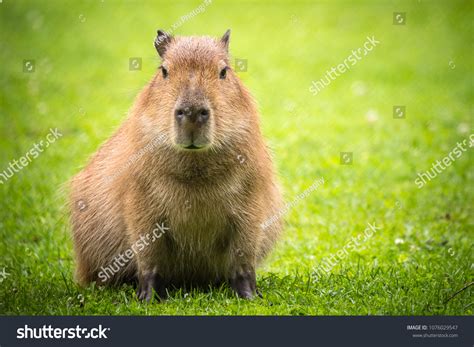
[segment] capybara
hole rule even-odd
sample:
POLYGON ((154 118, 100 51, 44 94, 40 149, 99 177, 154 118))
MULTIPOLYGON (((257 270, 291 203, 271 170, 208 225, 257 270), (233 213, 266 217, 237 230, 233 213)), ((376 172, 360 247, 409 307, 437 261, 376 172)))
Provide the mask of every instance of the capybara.
POLYGON ((95 281, 99 284, 117 284, 128 281, 138 281, 138 299, 149 301, 155 292, 165 298, 169 287, 206 286, 227 282, 240 298, 251 298, 257 293, 255 268, 270 251, 283 227, 278 215, 282 207, 282 201, 269 152, 262 138, 256 104, 231 67, 228 50, 230 30, 220 40, 209 37, 174 37, 158 29, 154 44, 162 63, 152 80, 139 94, 125 121, 115 134, 103 144, 84 169, 72 179, 70 200, 78 282, 83 285, 95 281))

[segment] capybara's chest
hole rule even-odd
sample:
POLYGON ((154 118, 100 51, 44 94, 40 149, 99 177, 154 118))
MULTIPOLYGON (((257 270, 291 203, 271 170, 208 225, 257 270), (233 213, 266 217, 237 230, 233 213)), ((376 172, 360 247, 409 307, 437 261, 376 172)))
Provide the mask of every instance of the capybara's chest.
POLYGON ((195 253, 200 254, 204 253, 208 256, 217 252, 225 252, 235 232, 235 226, 240 214, 245 213, 244 199, 245 193, 243 184, 236 180, 223 180, 214 184, 192 186, 175 182, 166 182, 166 189, 161 190, 162 194, 157 194, 150 197, 159 200, 159 207, 157 213, 157 217, 163 220, 169 229, 167 233, 167 238, 171 248, 178 252, 195 253))
POLYGON ((177 189, 174 200, 165 206, 166 222, 169 228, 163 240, 166 244, 166 254, 168 261, 166 266, 168 275, 175 280, 186 279, 191 279, 196 282, 217 280, 220 276, 226 273, 232 251, 232 242, 235 238, 236 231, 235 226, 235 221, 238 211, 243 208, 230 196, 209 190, 205 194, 201 191, 188 191, 177 189))

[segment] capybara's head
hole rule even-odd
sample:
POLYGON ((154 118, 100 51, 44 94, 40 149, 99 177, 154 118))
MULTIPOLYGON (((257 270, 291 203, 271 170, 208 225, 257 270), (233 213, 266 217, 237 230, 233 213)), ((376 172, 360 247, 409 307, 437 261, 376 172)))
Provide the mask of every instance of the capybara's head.
POLYGON ((164 135, 165 141, 179 151, 198 152, 212 149, 217 150, 243 140, 257 122, 252 99, 230 66, 228 52, 230 31, 226 32, 220 40, 209 37, 173 37, 159 29, 154 45, 163 62, 150 85, 145 113, 146 130, 154 135, 164 135))

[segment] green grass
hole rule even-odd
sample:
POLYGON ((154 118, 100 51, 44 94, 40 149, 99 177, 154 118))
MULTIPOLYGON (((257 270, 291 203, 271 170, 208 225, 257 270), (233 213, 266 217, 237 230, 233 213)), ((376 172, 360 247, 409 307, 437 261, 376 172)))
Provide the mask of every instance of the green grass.
POLYGON ((0 173, 11 160, 20 158, 54 127, 64 134, 35 160, 0 187, 0 268, 10 275, 0 279, 0 314, 143 315, 177 314, 190 315, 268 314, 283 315, 473 315, 472 286, 449 298, 473 279, 473 157, 471 148, 421 190, 414 183, 417 173, 430 169, 432 162, 445 157, 458 142, 472 134, 473 100, 473 2, 429 1, 291 2, 264 3, 214 1, 205 11, 182 25, 175 33, 220 36, 230 27, 232 57, 248 59, 248 71, 239 74, 259 103, 264 134, 272 149, 288 203, 322 176, 326 182, 287 213, 284 236, 258 273, 257 281, 264 298, 251 301, 238 300, 228 288, 215 288, 206 293, 174 291, 166 302, 147 305, 137 302, 133 288, 78 287, 73 281, 74 259, 63 186, 86 163, 87 159, 124 119, 138 91, 152 77, 159 62, 152 44, 156 28, 166 29, 200 3, 113 1, 84 1, 71 4, 58 0, 45 2, 4 0, 0 5, 1 70, 0 173), (322 78, 326 70, 340 63, 373 34, 381 43, 368 55, 315 96, 308 91, 311 81, 322 78), (365 229, 369 221, 383 228, 324 276, 316 277, 315 268, 365 229), (128 57, 142 57, 142 71, 128 71, 128 57), (408 13, 406 26, 392 25, 394 11, 408 13), (406 119, 392 119, 393 105, 406 105, 406 119), (22 73, 23 59, 36 59, 35 73, 22 73), (353 152, 353 165, 340 165, 340 152, 353 152))

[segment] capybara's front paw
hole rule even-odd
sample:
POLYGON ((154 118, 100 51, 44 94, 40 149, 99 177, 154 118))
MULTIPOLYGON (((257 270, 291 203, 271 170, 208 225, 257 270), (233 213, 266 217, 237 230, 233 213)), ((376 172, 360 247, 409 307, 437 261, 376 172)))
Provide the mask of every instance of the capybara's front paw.
POLYGON ((244 271, 240 271, 236 272, 232 278, 231 277, 230 284, 231 288, 235 291, 240 298, 248 299, 252 299, 256 293, 256 278, 255 271, 249 270, 244 271))
POLYGON ((150 301, 152 297, 153 291, 151 286, 143 285, 144 286, 140 285, 137 291, 137 296, 140 301, 144 301, 148 302, 150 301))
POLYGON ((140 278, 137 292, 137 296, 140 301, 144 301, 149 302, 153 296, 154 291, 160 299, 166 299, 166 288, 163 280, 161 276, 157 274, 149 274, 145 275, 140 278))

